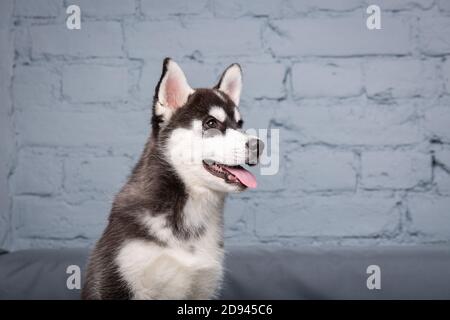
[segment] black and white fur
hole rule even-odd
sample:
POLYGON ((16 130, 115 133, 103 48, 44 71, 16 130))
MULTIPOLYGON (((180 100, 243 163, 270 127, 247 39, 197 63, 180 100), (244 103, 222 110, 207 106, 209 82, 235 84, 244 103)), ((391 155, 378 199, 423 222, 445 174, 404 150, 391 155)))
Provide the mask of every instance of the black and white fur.
POLYGON ((180 66, 168 58, 164 61, 162 74, 156 89, 153 103, 152 132, 140 158, 125 185, 115 197, 108 224, 90 257, 86 279, 82 292, 82 299, 207 299, 215 297, 221 282, 223 271, 223 212, 226 193, 243 191, 246 187, 237 181, 229 181, 213 174, 206 169, 205 160, 227 165, 237 165, 247 163, 252 152, 259 156, 263 147, 260 141, 241 132, 242 120, 238 107, 242 84, 241 67, 235 63, 226 69, 217 85, 211 89, 191 89, 180 66), (217 134, 205 135, 205 131, 212 123, 217 134), (196 159, 200 147, 202 151, 200 159, 196 159), (186 155, 190 155, 191 161, 186 161, 186 155))

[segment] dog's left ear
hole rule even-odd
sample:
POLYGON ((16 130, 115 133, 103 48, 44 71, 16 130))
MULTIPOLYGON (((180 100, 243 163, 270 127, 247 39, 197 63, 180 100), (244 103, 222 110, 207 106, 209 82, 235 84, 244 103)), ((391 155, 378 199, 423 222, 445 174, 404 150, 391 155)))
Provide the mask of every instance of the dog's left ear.
POLYGON ((229 66, 224 72, 215 88, 220 90, 228 95, 237 107, 239 104, 242 87, 242 72, 241 68, 239 64, 236 63, 229 66))
POLYGON ((193 93, 194 91, 189 85, 184 73, 178 64, 169 58, 165 58, 163 65, 163 69, 161 77, 155 91, 154 101, 155 113, 158 116, 162 116, 163 121, 167 121, 176 109, 181 108, 187 102, 189 95, 193 93))

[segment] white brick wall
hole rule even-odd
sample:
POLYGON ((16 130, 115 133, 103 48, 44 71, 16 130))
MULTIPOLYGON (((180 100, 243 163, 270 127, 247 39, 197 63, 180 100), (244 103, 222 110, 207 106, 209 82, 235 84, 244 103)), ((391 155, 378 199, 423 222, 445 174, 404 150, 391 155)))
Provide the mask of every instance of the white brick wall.
POLYGON ((208 0, 167 0, 163 2, 156 0, 141 0, 141 9, 143 14, 150 17, 161 18, 159 17, 171 16, 181 14, 197 15, 207 10, 208 4, 208 0))
POLYGON ((59 193, 63 179, 63 172, 62 160, 53 154, 32 152, 33 151, 27 149, 20 152, 19 153, 17 166, 14 177, 14 193, 19 195, 24 194, 49 195, 55 195, 59 193), (34 174, 30 174, 31 171, 34 174))
POLYGON ((63 82, 63 95, 72 102, 113 102, 126 100, 128 96, 128 89, 129 85, 128 78, 128 68, 125 66, 104 66, 83 64, 85 65, 75 65, 65 66, 63 69, 62 84, 63 82))
POLYGON ((123 56, 122 47, 123 42, 122 31, 120 23, 112 21, 83 22, 81 30, 68 30, 61 21, 59 25, 36 25, 30 27, 32 58, 39 58, 45 55, 59 55, 77 57, 119 57, 123 56))
POLYGON ((389 145, 393 146, 397 145, 418 143, 423 139, 414 117, 415 112, 412 105, 377 105, 370 103, 363 105, 358 101, 351 100, 347 102, 331 101, 320 102, 282 103, 277 106, 275 118, 277 123, 283 124, 283 138, 295 140, 304 143, 322 143, 334 145, 389 145))
POLYGON ((450 94, 450 60, 446 60, 443 67, 443 72, 445 84, 445 89, 447 94, 450 94))
POLYGON ((440 150, 436 151, 435 155, 435 159, 436 165, 434 173, 434 177, 437 187, 438 192, 443 195, 450 195, 450 149, 440 150))
POLYGON ((338 195, 326 197, 316 196, 299 197, 295 199, 283 198, 275 204, 269 207, 259 207, 255 213, 256 231, 259 236, 272 238, 283 237, 308 236, 313 237, 367 237, 380 235, 394 231, 397 225, 398 215, 395 211, 395 199, 388 197, 348 195, 338 195))
POLYGON ((384 59, 380 60, 373 60, 367 63, 365 70, 366 83, 365 83, 368 97, 387 97, 408 98, 416 96, 433 97, 439 95, 440 86, 438 78, 437 65, 433 60, 429 61, 398 59, 391 60, 384 59))
POLYGON ((14 58, 14 39, 10 32, 9 28, 13 22, 14 4, 13 0, 4 0, 0 6, 0 96, 3 100, 0 104, 0 246, 5 247, 13 246, 12 225, 12 217, 11 208, 12 202, 9 177, 15 160, 14 124, 12 120, 12 113, 13 109, 12 96, 10 93, 12 82, 14 58))
POLYGON ((420 24, 420 46, 421 50, 424 54, 431 55, 435 55, 450 54, 450 44, 447 40, 447 36, 450 31, 450 22, 448 17, 433 17, 431 18, 427 18, 421 19, 420 24))
POLYGON ((412 231, 432 237, 437 240, 449 238, 447 237, 450 232, 450 225, 448 222, 450 219, 450 197, 443 198, 430 195, 412 195, 408 200, 408 206, 412 221, 412 231))
POLYGON ((321 97, 346 97, 357 96, 362 93, 362 79, 361 68, 358 62, 344 62, 313 63, 308 63, 296 64, 293 69, 292 74, 294 95, 298 97, 316 98, 321 97))
POLYGON ((72 205, 60 200, 54 200, 53 199, 24 196, 22 197, 16 197, 14 203, 14 216, 16 232, 18 237, 32 237, 46 239, 58 238, 65 239, 98 237, 106 223, 107 215, 110 204, 105 201, 94 201, 90 200, 85 202, 81 205, 72 205))
POLYGON ((431 168, 431 158, 429 154, 423 154, 412 151, 372 151, 368 152, 363 152, 361 156, 361 164, 362 168, 361 183, 363 188, 372 189, 382 189, 386 188, 401 189, 405 189, 417 187, 431 182, 432 175, 431 168))
POLYGON ((89 0, 71 0, 70 4, 75 4, 79 6, 82 10, 82 14, 87 16, 104 17, 120 17, 134 14, 136 11, 136 4, 134 0, 97 0, 93 1, 89 0))
POLYGON ((17 128, 19 132, 18 139, 20 146, 34 145, 41 146, 79 147, 84 146, 101 146, 105 148, 132 143, 138 141, 145 142, 145 134, 148 129, 149 115, 145 112, 137 112, 119 113, 111 111, 99 112, 48 112, 44 111, 18 113, 17 128))
POLYGON ((365 4, 361 2, 363 1, 355 0, 342 1, 324 0, 314 0, 296 1, 292 0, 288 2, 288 6, 293 9, 297 12, 306 13, 316 10, 325 10, 338 11, 336 12, 342 11, 353 10, 361 7, 365 4))
POLYGON ((410 34, 410 28, 405 19, 399 18, 394 19, 386 17, 383 21, 385 28, 372 32, 365 28, 365 18, 360 14, 358 17, 330 18, 319 19, 315 18, 278 20, 271 23, 271 27, 267 29, 266 35, 268 46, 276 55, 286 57, 299 55, 314 56, 352 56, 359 55, 392 54, 400 55, 410 53, 411 49, 410 34))
POLYGON ((448 125, 450 120, 450 104, 446 103, 444 104, 435 105, 426 110, 424 117, 424 128, 430 136, 438 137, 441 141, 446 143, 450 142, 450 126, 448 125))
POLYGON ((61 83, 60 78, 56 72, 52 72, 49 67, 39 66, 19 66, 15 68, 15 73, 13 85, 13 93, 16 109, 27 110, 38 108, 42 108, 51 109, 56 104, 60 98, 61 88, 61 83), (25 92, 28 94, 23 94, 25 92))
POLYGON ((286 95, 284 83, 283 83, 286 71, 284 66, 282 64, 252 63, 247 63, 242 66, 245 76, 245 91, 243 94, 245 97, 275 99, 280 99, 286 95), (260 81, 261 79, 265 79, 264 81, 260 81), (268 78, 267 75, 271 75, 268 78))
POLYGON ((226 240, 235 243, 324 244, 356 244, 449 243, 450 153, 450 8, 448 0, 381 0, 376 3, 382 8, 382 30, 369 31, 365 26, 367 1, 359 0, 276 0, 224 1, 220 0, 168 1, 144 0, 75 0, 69 3, 81 5, 83 29, 69 31, 65 26, 65 2, 56 0, 6 0, 0 2, 0 98, 0 246, 9 248, 78 246, 92 244, 99 235, 106 221, 112 197, 125 180, 141 151, 149 133, 150 107, 155 86, 159 78, 164 57, 171 56, 180 63, 194 87, 213 86, 227 65, 238 61, 244 70, 244 88, 241 109, 247 127, 280 129, 281 151, 279 173, 274 176, 261 176, 256 168, 252 169, 258 177, 259 189, 231 197, 226 206, 226 240))
POLYGON ((330 150, 326 148, 306 148, 290 152, 287 156, 288 160, 286 166, 289 173, 285 180, 287 185, 292 186, 296 186, 296 189, 310 191, 324 191, 328 190, 339 191, 353 191, 356 186, 356 166, 355 157, 353 153, 346 151, 342 151, 330 150))
POLYGON ((93 193, 105 194, 106 199, 112 199, 115 193, 117 193, 125 182, 132 168, 132 164, 129 158, 121 157, 101 157, 83 156, 75 155, 65 160, 64 165, 64 189, 69 193, 84 193, 88 196, 93 193))
POLYGON ((57 0, 37 0, 33 1, 21 0, 15 0, 15 13, 17 16, 32 17, 55 17, 59 14, 62 9, 61 1, 57 0))

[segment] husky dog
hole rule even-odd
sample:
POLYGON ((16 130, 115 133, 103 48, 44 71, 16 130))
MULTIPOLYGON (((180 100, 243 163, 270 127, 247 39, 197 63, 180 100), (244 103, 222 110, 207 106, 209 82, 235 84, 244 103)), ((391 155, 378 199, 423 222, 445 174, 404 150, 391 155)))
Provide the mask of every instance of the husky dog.
POLYGON ((252 174, 240 166, 244 164, 255 165, 264 147, 262 141, 241 131, 243 121, 238 108, 242 84, 241 67, 236 63, 227 68, 213 89, 191 89, 180 66, 169 58, 165 58, 162 73, 154 94, 152 117, 152 132, 140 158, 125 185, 115 197, 107 226, 90 257, 86 279, 82 292, 82 299, 208 299, 216 297, 223 275, 223 209, 226 194, 256 187, 256 179, 252 174))

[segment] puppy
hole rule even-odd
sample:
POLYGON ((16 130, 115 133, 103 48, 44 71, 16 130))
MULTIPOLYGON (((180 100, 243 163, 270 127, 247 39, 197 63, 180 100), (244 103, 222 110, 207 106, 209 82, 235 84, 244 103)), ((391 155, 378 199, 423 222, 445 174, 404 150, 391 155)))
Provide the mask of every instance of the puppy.
POLYGON ((115 197, 108 224, 90 257, 84 286, 82 292, 82 299, 208 299, 216 297, 223 274, 223 211, 226 194, 256 187, 256 178, 241 165, 256 165, 264 147, 262 141, 241 131, 243 120, 238 107, 242 85, 242 73, 239 64, 233 64, 225 70, 216 86, 212 88, 192 89, 179 65, 169 58, 165 58, 162 73, 155 91, 152 112, 152 131, 141 156, 125 185, 115 197))

